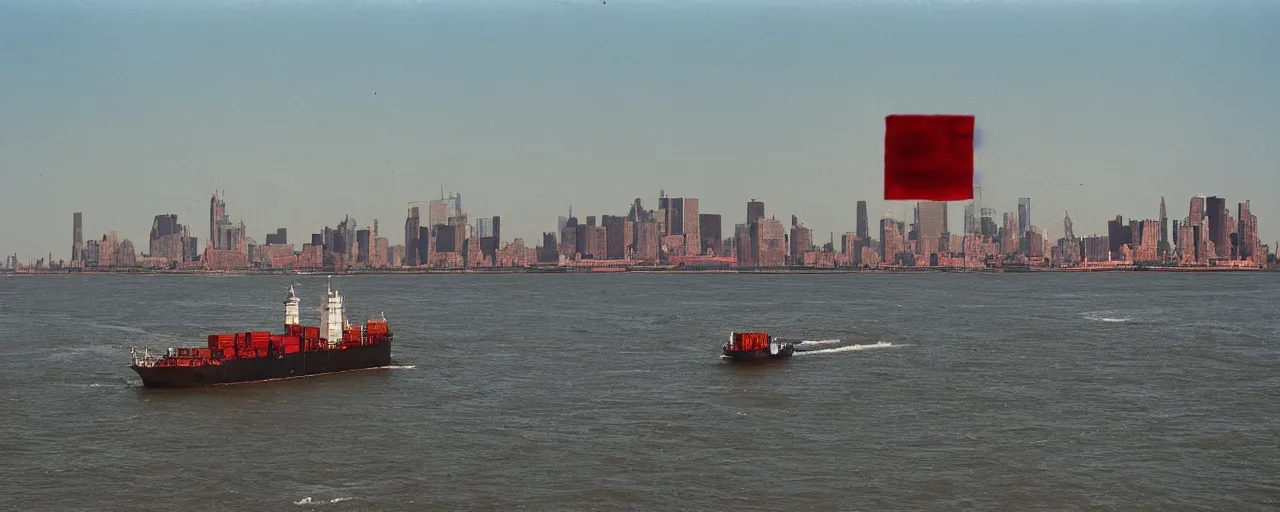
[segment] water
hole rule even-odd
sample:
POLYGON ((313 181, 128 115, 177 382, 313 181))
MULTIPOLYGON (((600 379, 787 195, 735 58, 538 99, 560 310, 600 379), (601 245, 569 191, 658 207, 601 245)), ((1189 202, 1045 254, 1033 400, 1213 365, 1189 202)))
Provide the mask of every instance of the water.
POLYGON ((315 323, 324 277, 85 276, 0 278, 0 510, 438 510, 471 509, 583 510, 953 510, 958 509, 1273 510, 1280 501, 1280 298, 1280 273, 988 275, 623 275, 371 276, 337 278, 357 321, 385 312, 396 334, 395 368, 297 380, 199 390, 147 391, 127 366, 129 344, 198 345, 210 332, 280 328, 286 286, 298 281, 307 323, 315 323), (741 367, 721 361, 717 349, 732 330, 760 329, 806 341, 810 352, 776 365, 741 367))

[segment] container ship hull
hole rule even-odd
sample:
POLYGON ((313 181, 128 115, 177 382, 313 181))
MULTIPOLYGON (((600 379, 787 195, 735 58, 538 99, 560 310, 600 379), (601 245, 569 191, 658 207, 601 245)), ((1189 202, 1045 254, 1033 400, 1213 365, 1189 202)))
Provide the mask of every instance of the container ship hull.
POLYGON ((789 358, 794 354, 794 348, 789 345, 774 354, 767 350, 756 350, 744 351, 724 350, 723 355, 731 360, 741 362, 749 362, 764 361, 789 358))
POLYGON ((271 355, 264 357, 227 360, 215 365, 154 367, 136 366, 131 367, 142 379, 144 386, 151 388, 184 388, 293 378, 389 366, 391 362, 391 339, 386 339, 373 344, 339 349, 271 355))
POLYGON ((767 333, 759 332, 731 332, 729 340, 722 348, 723 357, 734 361, 743 362, 764 361, 790 358, 794 352, 794 344, 776 339, 767 333))

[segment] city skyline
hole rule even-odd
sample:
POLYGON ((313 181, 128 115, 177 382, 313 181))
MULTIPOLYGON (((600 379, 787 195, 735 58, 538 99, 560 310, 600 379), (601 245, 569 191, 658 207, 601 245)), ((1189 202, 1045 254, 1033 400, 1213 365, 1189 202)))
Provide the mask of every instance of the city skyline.
MULTIPOLYGON (((449 192, 446 197, 441 186, 441 198, 407 204, 402 244, 397 244, 398 226, 375 219, 362 223, 347 214, 336 229, 327 225, 311 231, 294 232, 290 238, 287 227, 269 231, 259 240, 241 220, 234 220, 222 190, 215 190, 208 201, 208 230, 170 213, 155 215, 146 244, 139 246, 115 230, 85 240, 82 211, 72 213, 72 255, 93 251, 95 266, 138 265, 144 257, 158 257, 181 263, 212 257, 210 265, 237 265, 233 253, 240 253, 255 261, 264 256, 252 253, 255 246, 281 258, 287 256, 305 259, 328 253, 334 236, 345 246, 357 241, 354 256, 362 262, 386 260, 394 267, 402 259, 414 260, 416 244, 408 244, 411 233, 415 239, 419 229, 432 231, 430 243, 434 248, 437 227, 453 226, 456 220, 471 228, 467 233, 458 230, 456 241, 448 241, 446 244, 464 253, 469 237, 480 241, 472 250, 485 251, 486 255, 518 240, 529 250, 544 248, 546 235, 555 233, 556 245, 551 251, 563 251, 571 239, 559 239, 568 222, 609 229, 610 245, 608 256, 582 256, 595 259, 624 259, 623 224, 644 217, 668 215, 673 227, 654 227, 660 234, 693 235, 680 243, 690 255, 732 256, 731 252, 707 251, 708 245, 734 244, 738 230, 728 226, 750 226, 752 218, 773 219, 786 236, 784 221, 788 215, 768 209, 768 203, 754 198, 744 203, 745 213, 737 222, 732 213, 699 211, 700 198, 669 196, 662 190, 654 202, 637 197, 629 205, 629 213, 586 212, 575 215, 571 209, 538 237, 501 236, 498 216, 480 217, 466 211, 460 192, 449 192), (325 246, 324 251, 308 256, 305 244, 325 246), (99 241, 112 249, 97 256, 99 241), (713 240, 707 240, 706 230, 714 229, 713 240)), ((1034 221, 1032 198, 1019 198, 1016 208, 1009 212, 983 205, 981 188, 975 187, 974 199, 968 201, 917 201, 910 218, 890 216, 889 212, 874 219, 864 209, 866 201, 855 200, 858 215, 853 226, 838 232, 840 243, 827 249, 838 254, 859 250, 853 245, 856 239, 867 239, 882 252, 886 243, 883 221, 893 221, 900 234, 891 237, 898 250, 924 254, 967 252, 953 248, 943 252, 943 238, 981 233, 984 242, 998 242, 1000 234, 1016 233, 1012 246, 1001 242, 991 248, 1005 253, 1040 253, 1041 249, 1031 249, 1025 236, 1031 235, 1043 245, 1043 257, 1048 258, 1049 248, 1073 239, 1083 253, 1070 252, 1058 255, 1097 262, 1098 252, 1105 251, 1106 259, 1127 259, 1118 247, 1129 243, 1131 253, 1145 261, 1168 258, 1156 255, 1166 250, 1199 254, 1191 259, 1252 257, 1263 263, 1280 242, 1268 243, 1257 236, 1262 223, 1252 214, 1252 200, 1230 202, 1227 198, 1193 196, 1187 202, 1186 217, 1169 216, 1165 197, 1159 202, 1157 217, 1116 215, 1102 233, 1075 231, 1073 220, 1065 213, 1058 236, 1034 221), (950 221, 952 203, 964 203, 961 225, 950 221), (1198 243, 1178 242, 1179 232, 1212 245, 1197 248, 1198 243), (1109 249, 1090 247, 1110 238, 1109 249), (1209 221, 1193 221, 1194 231, 1186 221, 1203 216, 1209 221), (1215 210, 1226 212, 1222 219, 1210 213, 1215 210), (879 238, 873 233, 872 226, 880 227, 879 238), (1228 240, 1241 229, 1237 242, 1228 240)), ((790 216, 791 248, 783 251, 789 259, 811 249, 822 252, 823 238, 794 214, 790 216), (800 241, 794 228, 803 228, 800 241)), ((12 254, 6 254, 6 267, 11 263, 69 264, 80 259, 70 255, 63 259, 52 254, 11 260, 12 254)), ((457 260, 458 265, 476 265, 465 258, 457 260)), ((604 254, 605 239, 599 239, 600 254, 604 254)), ((834 245, 837 232, 827 234, 834 245)), ((626 234, 639 228, 627 225, 626 234)), ((450 227, 448 240, 456 240, 450 227)))
MULTIPOLYGON (((1161 195, 1176 219, 1191 195, 1226 197, 1229 205, 1250 198, 1265 244, 1280 239, 1273 199, 1256 191, 1280 190, 1280 150, 1271 145, 1280 128, 1259 112, 1280 110, 1280 101, 1268 86, 1280 78, 1280 64, 1265 51, 1280 44, 1267 22, 1280 10, 1274 3, 1143 5, 1082 4, 1008 7, 993 3, 921 7, 876 4, 777 6, 612 2, 608 4, 536 2, 498 9, 447 2, 401 6, 257 5, 251 9, 220 3, 198 8, 131 9, 123 1, 76 5, 15 2, 0 5, 0 68, 12 93, 0 130, 0 217, 20 220, 0 223, 0 253, 66 258, 66 212, 83 212, 86 240, 113 230, 141 246, 155 215, 173 212, 185 225, 200 226, 215 178, 255 240, 280 227, 307 234, 348 214, 364 223, 378 217, 386 229, 402 220, 404 204, 437 196, 440 183, 466 194, 473 215, 502 215, 504 238, 531 242, 569 207, 596 215, 619 214, 637 194, 650 202, 658 190, 701 199, 700 210, 736 216, 741 201, 758 197, 785 222, 793 213, 813 229, 815 239, 853 229, 856 199, 866 200, 873 220, 892 207, 895 218, 910 220, 912 203, 879 201, 884 114, 906 112, 973 113, 984 136, 976 157, 986 207, 1015 212, 1018 197, 1032 197, 1032 222, 1057 238, 1063 211, 1071 211, 1078 237, 1102 232, 1111 217, 1155 219, 1161 195)), ((962 226, 962 201, 949 209, 948 224, 962 226)))

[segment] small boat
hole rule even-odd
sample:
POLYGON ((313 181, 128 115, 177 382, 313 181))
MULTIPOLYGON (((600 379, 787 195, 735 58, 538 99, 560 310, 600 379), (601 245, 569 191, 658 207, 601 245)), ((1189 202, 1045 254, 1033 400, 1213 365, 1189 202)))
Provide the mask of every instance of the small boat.
POLYGON ((723 345, 723 356, 734 361, 755 361, 788 358, 793 355, 795 348, 793 342, 784 342, 766 333, 760 332, 731 332, 729 341, 723 345))

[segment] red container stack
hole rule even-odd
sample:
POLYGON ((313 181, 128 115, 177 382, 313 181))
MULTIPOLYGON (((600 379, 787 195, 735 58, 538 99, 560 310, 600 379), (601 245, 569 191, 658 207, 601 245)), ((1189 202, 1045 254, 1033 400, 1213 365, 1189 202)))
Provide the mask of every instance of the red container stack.
POLYGON ((767 350, 769 342, 769 335, 766 333, 735 333, 735 340, 736 349, 742 351, 767 350))

